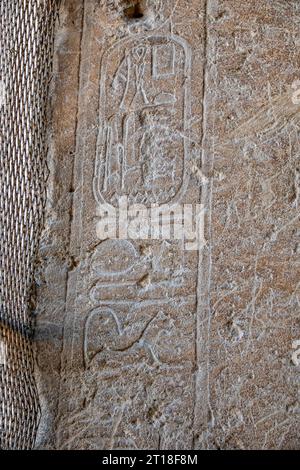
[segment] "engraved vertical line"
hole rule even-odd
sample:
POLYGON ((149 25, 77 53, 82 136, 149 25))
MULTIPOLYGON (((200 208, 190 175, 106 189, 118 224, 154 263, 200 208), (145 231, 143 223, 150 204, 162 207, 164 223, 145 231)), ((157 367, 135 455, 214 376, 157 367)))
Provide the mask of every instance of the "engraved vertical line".
MULTIPOLYGON (((207 268, 207 264, 209 265, 210 254, 204 252, 208 248, 203 248, 199 251, 198 258, 198 269, 196 307, 195 344, 195 361, 196 365, 195 369, 194 392, 193 429, 193 449, 196 445, 196 435, 206 431, 207 427, 207 420, 209 404, 209 363, 208 365, 209 357, 208 350, 209 344, 209 277, 206 272, 207 268)), ((202 93, 201 112, 202 116, 201 135, 201 166, 205 173, 205 153, 204 148, 206 136, 206 108, 207 86, 207 66, 208 44, 208 29, 207 25, 208 13, 208 0, 205 0, 203 7, 204 14, 203 25, 204 32, 203 47, 203 70, 202 93)), ((202 184, 201 189, 201 203, 207 211, 210 197, 209 192, 206 184, 202 184)), ((207 224, 209 224, 209 215, 205 219, 207 224)))
POLYGON ((75 170, 76 158, 76 150, 78 147, 78 138, 79 116, 80 111, 79 106, 80 96, 81 74, 81 65, 83 54, 83 37, 85 13, 85 0, 82 0, 82 11, 80 31, 79 53, 78 66, 77 89, 77 102, 76 106, 77 110, 75 124, 75 150, 73 163, 72 168, 72 174, 71 176, 73 193, 72 196, 72 200, 70 216, 69 235, 69 256, 71 252, 71 242, 72 226, 74 218, 74 212, 75 194, 76 196, 75 190, 76 174, 75 170))
MULTIPOLYGON (((72 198, 70 204, 70 208, 68 232, 68 256, 70 256, 72 239, 72 226, 74 218, 75 190, 75 177, 76 149, 78 145, 78 141, 77 134, 79 122, 79 106, 80 94, 81 72, 81 67, 83 40, 83 35, 85 12, 85 0, 82 0, 81 22, 80 27, 80 35, 78 53, 77 85, 76 86, 77 91, 76 116, 74 126, 74 152, 72 152, 73 160, 71 168, 70 187, 72 194, 72 198)), ((69 268, 66 273, 65 290, 65 295, 64 302, 65 306, 64 311, 64 318, 62 332, 62 340, 63 344, 62 348, 64 351, 65 345, 65 338, 67 314, 68 296, 70 280, 69 272, 69 268)), ((61 357, 60 366, 60 379, 62 382, 63 366, 64 366, 63 362, 68 355, 63 353, 61 357)), ((61 382, 60 387, 59 402, 63 394, 62 388, 64 384, 61 382)), ((70 363, 72 364, 73 348, 73 334, 72 336, 72 342, 70 363)), ((57 442, 57 448, 60 448, 59 433, 56 438, 57 442)), ((60 408, 60 404, 59 404, 56 416, 58 418, 60 408)))
MULTIPOLYGON (((72 237, 72 227, 74 220, 74 211, 76 200, 76 173, 75 168, 77 156, 78 138, 79 114, 80 110, 79 106, 81 82, 81 63, 83 54, 82 50, 83 46, 83 33, 84 29, 85 7, 85 0, 82 0, 82 7, 81 27, 80 36, 79 55, 78 66, 78 73, 77 88, 78 92, 77 97, 77 111, 75 125, 75 152, 74 159, 72 167, 72 176, 71 174, 73 190, 71 209, 70 215, 69 236, 69 247, 68 251, 69 257, 71 253, 72 237)), ((65 304, 67 309, 68 300, 67 299, 68 295, 69 273, 68 269, 67 276, 67 281, 66 302, 65 304)), ((73 337, 72 335, 71 360, 72 365, 73 353, 73 337)))

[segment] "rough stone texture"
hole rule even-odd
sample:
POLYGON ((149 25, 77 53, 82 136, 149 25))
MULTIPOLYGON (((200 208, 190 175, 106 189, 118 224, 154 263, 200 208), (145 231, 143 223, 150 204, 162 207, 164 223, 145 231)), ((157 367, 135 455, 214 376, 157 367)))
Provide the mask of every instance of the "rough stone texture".
POLYGON ((125 10, 135 2, 83 0, 65 0, 62 4, 56 38, 55 76, 53 82, 53 124, 49 162, 51 172, 46 223, 40 251, 40 262, 36 275, 38 287, 37 333, 37 371, 43 414, 36 446, 40 448, 105 449, 111 448, 210 449, 299 448, 299 365, 293 342, 299 340, 299 104, 293 100, 293 82, 298 79, 300 3, 296 0, 225 0, 189 0, 177 0, 140 2, 144 17, 138 21, 131 18, 133 9, 125 10), (97 206, 102 198, 114 205, 117 195, 127 194, 131 202, 162 203, 176 199, 184 204, 202 202, 206 208, 206 248, 201 252, 183 251, 177 242, 109 240, 100 243, 96 236, 97 206), (113 172, 119 161, 115 155, 121 144, 129 156, 128 171, 116 177, 113 172), (144 186, 135 171, 132 143, 140 150, 146 172, 144 186), (174 157, 164 166, 156 149, 165 144, 174 157), (170 134, 161 128, 167 121, 170 134), (111 166, 101 167, 108 157, 111 166))

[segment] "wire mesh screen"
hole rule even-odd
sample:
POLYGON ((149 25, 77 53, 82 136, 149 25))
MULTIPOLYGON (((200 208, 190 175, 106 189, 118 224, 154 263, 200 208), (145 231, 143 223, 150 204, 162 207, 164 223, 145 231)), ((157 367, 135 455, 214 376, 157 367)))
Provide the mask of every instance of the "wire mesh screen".
POLYGON ((46 130, 47 126, 47 98, 51 73, 52 50, 57 4, 57 0, 0 0, 0 125, 1 157, 0 180, 1 187, 0 206, 0 263, 1 267, 0 288, 0 423, 0 449, 27 449, 33 447, 39 415, 39 408, 37 391, 34 379, 34 357, 32 345, 33 323, 30 306, 34 264, 42 222, 46 188, 47 168, 46 164, 47 144, 46 130))

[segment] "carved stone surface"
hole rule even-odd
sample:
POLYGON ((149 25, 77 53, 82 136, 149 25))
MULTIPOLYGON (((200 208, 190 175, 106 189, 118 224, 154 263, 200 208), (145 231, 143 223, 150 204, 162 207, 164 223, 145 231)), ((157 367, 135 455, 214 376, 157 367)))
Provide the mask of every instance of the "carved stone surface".
POLYGON ((48 160, 51 172, 46 220, 36 276, 38 288, 36 345, 37 349, 37 371, 43 414, 37 442, 38 448, 105 449, 207 449, 298 448, 299 418, 299 367, 296 342, 299 338, 299 101, 293 99, 293 84, 297 77, 300 6, 298 1, 190 0, 188 9, 184 0, 129 2, 119 0, 87 1, 64 0, 62 4, 56 38, 55 74, 52 85, 53 128, 51 134, 52 150, 48 160), (99 203, 117 206, 119 196, 127 196, 130 203, 157 204, 171 203, 204 204, 206 211, 205 225, 206 247, 199 252, 183 250, 179 240, 98 240, 96 230, 99 203), (135 19, 133 7, 139 3, 143 14, 135 19))
POLYGON ((103 54, 100 72, 99 134, 97 146, 96 167, 94 182, 95 199, 100 203, 107 202, 115 204, 120 196, 127 195, 130 203, 141 202, 145 204, 156 203, 160 204, 172 202, 176 196, 180 199, 188 184, 187 163, 190 152, 189 128, 191 117, 190 101, 191 97, 191 50, 189 44, 182 38, 173 34, 151 33, 145 34, 137 34, 121 40, 112 46, 103 54))

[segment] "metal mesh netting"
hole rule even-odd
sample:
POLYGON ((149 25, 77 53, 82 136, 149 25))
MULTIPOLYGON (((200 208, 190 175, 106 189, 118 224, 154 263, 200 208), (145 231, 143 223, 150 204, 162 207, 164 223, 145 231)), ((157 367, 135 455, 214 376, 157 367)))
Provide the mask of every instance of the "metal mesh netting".
POLYGON ((46 130, 47 124, 47 98, 51 73, 52 48, 57 7, 57 0, 0 0, 0 126, 1 156, 0 179, 1 188, 0 205, 0 263, 1 267, 0 292, 0 449, 27 449, 33 446, 38 423, 39 411, 37 391, 34 379, 34 358, 32 346, 33 322, 31 317, 29 304, 32 286, 34 263, 41 228, 46 186, 47 168, 46 164, 47 144, 46 130))

